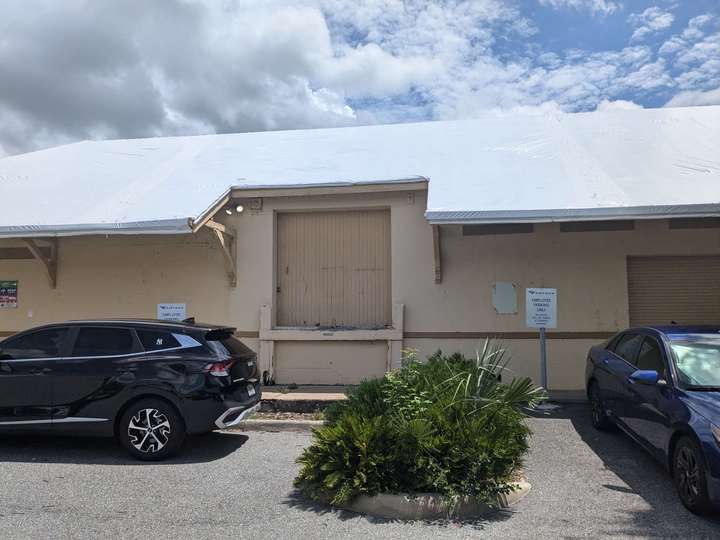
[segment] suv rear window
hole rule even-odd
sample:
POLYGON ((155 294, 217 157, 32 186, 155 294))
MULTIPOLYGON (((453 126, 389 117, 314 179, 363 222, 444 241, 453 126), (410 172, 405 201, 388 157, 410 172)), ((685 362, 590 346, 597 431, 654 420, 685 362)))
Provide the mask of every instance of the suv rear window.
POLYGON ((215 354, 219 357, 223 358, 231 356, 245 356, 254 354, 252 350, 250 349, 237 339, 228 333, 220 334, 210 332, 206 337, 206 341, 215 354))
POLYGON ((134 341, 132 333, 129 329, 106 327, 84 327, 79 329, 73 350, 72 356, 76 357, 97 356, 108 356, 128 354, 134 352, 134 341))
POLYGON ((155 351, 176 348, 180 347, 180 344, 176 338, 169 332, 161 330, 137 330, 137 334, 143 347, 147 351, 155 351))

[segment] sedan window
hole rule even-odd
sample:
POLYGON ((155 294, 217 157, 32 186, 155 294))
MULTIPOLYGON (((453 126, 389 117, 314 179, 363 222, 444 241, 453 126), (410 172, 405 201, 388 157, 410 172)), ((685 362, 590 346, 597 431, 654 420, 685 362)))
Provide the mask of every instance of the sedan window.
POLYGON ((129 329, 106 327, 84 327, 79 329, 72 356, 75 357, 98 356, 108 356, 128 354, 134 352, 134 341, 132 333, 129 329))
POLYGON ((643 342, 638 355, 637 362, 638 369, 643 370, 652 370, 657 371, 661 378, 666 378, 666 373, 665 364, 660 346, 656 340, 650 337, 646 337, 643 342))
POLYGON ((625 334, 620 338, 615 347, 614 352, 621 357, 630 363, 635 365, 637 354, 643 339, 643 335, 639 334, 625 334))
POLYGON ((676 369, 681 387, 701 389, 705 388, 714 389, 720 387, 720 340, 714 339, 700 339, 673 341, 671 345, 676 369))
POLYGON ((0 343, 0 357, 8 357, 11 359, 37 359, 58 357, 67 334, 67 328, 53 328, 51 329, 43 330, 8 339, 0 343))

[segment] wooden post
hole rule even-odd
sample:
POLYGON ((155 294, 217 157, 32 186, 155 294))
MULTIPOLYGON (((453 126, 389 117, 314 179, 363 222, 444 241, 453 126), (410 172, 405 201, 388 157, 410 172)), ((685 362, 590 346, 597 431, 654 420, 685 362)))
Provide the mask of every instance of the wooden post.
POLYGON ((439 225, 432 225, 433 241, 434 265, 434 271, 435 283, 438 284, 442 282, 442 272, 441 249, 441 240, 440 229, 439 225))
POLYGON ((268 333, 272 328, 272 305, 262 305, 260 311, 260 321, 259 342, 258 361, 260 373, 263 377, 263 383, 274 380, 274 341, 268 338, 268 333))
MULTIPOLYGON (((388 340, 388 351, 387 372, 401 367, 402 361, 403 339, 399 339, 388 340)), ((400 332, 400 336, 403 336, 404 328, 404 304, 393 304, 392 309, 393 329, 400 332)))

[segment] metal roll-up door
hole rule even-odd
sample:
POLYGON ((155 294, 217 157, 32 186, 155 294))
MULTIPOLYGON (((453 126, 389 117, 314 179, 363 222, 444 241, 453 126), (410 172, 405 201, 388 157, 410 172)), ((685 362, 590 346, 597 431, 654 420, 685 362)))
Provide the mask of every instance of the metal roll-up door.
POLYGON ((630 326, 639 326, 657 324, 716 324, 720 323, 720 256, 654 256, 652 257, 628 257, 627 262, 629 307, 630 326))
POLYGON ((373 328, 391 325, 390 210, 379 210, 281 213, 277 214, 277 315, 277 325, 288 327, 373 328))

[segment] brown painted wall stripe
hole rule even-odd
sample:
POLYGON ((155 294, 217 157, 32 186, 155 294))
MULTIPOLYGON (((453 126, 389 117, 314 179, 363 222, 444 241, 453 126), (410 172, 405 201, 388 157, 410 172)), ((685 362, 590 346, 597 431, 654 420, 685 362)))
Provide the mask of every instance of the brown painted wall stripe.
MULTIPOLYGON (((512 339, 538 339, 538 332, 404 332, 404 338, 411 339, 478 339, 489 338, 512 339)), ((549 339, 606 339, 614 335, 617 332, 547 332, 545 336, 549 339)))
POLYGON ((258 338, 259 336, 259 332, 257 331, 236 331, 235 334, 236 337, 247 338, 258 338))
MULTIPOLYGON (((538 332, 405 332, 403 337, 407 339, 481 339, 488 338, 511 339, 538 339, 538 332)), ((616 332, 548 332, 545 336, 549 339, 606 339, 613 336, 616 332)), ((235 336, 245 338, 259 338, 259 331, 236 331, 235 336)), ((7 337, 12 335, 16 332, 8 331, 0 331, 0 337, 7 337)))
MULTIPOLYGON (((259 338, 259 331, 236 331, 234 336, 245 338, 259 338)), ((12 331, 0 331, 0 338, 8 337, 16 333, 12 331)))

